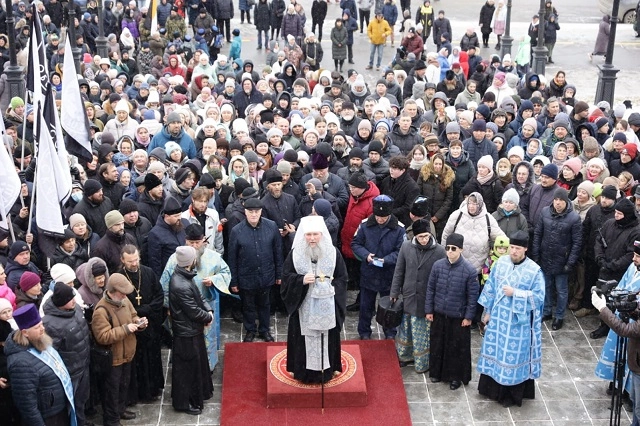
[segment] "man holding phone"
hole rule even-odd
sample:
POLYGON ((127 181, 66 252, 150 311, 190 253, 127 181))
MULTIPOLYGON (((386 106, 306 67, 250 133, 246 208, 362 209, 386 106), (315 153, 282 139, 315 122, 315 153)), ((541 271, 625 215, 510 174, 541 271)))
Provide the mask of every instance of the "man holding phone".
MULTIPOLYGON (((391 285, 400 248, 406 237, 404 227, 392 213, 393 207, 393 199, 386 195, 379 195, 373 199, 373 214, 363 221, 358 228, 351 245, 354 255, 361 261, 360 302, 360 313, 358 325, 358 332, 362 340, 371 340, 371 321, 375 308, 375 301, 378 294, 382 297, 390 294, 391 285)), ((384 329, 385 337, 393 339, 397 332, 396 328, 384 329)))

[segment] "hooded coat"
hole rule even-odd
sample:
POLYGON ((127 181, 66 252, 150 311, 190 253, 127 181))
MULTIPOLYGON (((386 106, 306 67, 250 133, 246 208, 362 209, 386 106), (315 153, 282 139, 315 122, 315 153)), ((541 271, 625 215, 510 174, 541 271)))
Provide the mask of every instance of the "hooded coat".
POLYGON ((505 236, 504 232, 499 227, 494 217, 487 212, 482 195, 477 192, 473 192, 470 196, 475 196, 478 203, 478 213, 472 216, 468 213, 467 200, 463 201, 459 209, 451 214, 444 229, 441 241, 446 241, 447 237, 454 232, 463 235, 464 239, 464 247, 465 259, 480 273, 483 264, 487 258, 493 246, 493 242, 499 236, 505 236))
POLYGON ((76 271, 77 278, 81 285, 78 292, 87 306, 94 306, 102 297, 109 278, 109 271, 106 264, 101 258, 93 257, 86 263, 80 266, 76 271), (107 269, 105 273, 105 285, 103 288, 98 286, 92 273, 92 268, 94 264, 101 264, 107 269))

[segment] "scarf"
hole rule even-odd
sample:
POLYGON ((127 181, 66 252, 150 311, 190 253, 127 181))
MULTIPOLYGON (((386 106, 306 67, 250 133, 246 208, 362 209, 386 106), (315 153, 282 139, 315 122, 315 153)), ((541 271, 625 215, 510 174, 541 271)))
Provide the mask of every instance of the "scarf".
POLYGON ((490 181, 494 176, 494 174, 493 170, 490 170, 488 174, 484 177, 480 177, 478 174, 476 177, 478 181, 481 185, 483 185, 490 181))

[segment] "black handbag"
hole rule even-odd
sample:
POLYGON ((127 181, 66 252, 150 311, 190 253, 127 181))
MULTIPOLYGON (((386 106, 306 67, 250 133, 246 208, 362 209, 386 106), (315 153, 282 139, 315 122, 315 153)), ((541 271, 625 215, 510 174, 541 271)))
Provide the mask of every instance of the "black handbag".
MULTIPOLYGON (((98 344, 95 339, 92 332, 90 333, 91 337, 90 356, 90 369, 97 374, 102 375, 109 373, 112 367, 113 357, 111 347, 98 344)), ((112 326, 112 321, 111 316, 106 308, 100 306, 96 308, 103 308, 107 313, 109 322, 112 326)))
POLYGON ((395 303, 391 302, 390 296, 384 296, 379 299, 376 316, 376 320, 383 328, 388 329, 397 327, 402 323, 403 309, 403 300, 396 300, 395 303))

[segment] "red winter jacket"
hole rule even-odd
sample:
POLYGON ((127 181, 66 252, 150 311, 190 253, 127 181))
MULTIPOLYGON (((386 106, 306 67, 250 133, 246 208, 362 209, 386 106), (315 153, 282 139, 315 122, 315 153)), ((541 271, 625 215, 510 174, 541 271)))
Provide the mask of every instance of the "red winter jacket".
POLYGON ((351 243, 358 228, 361 222, 370 216, 373 212, 373 199, 381 193, 373 181, 368 181, 369 187, 357 200, 351 194, 342 230, 341 231, 342 253, 345 258, 356 259, 351 248, 351 243))

